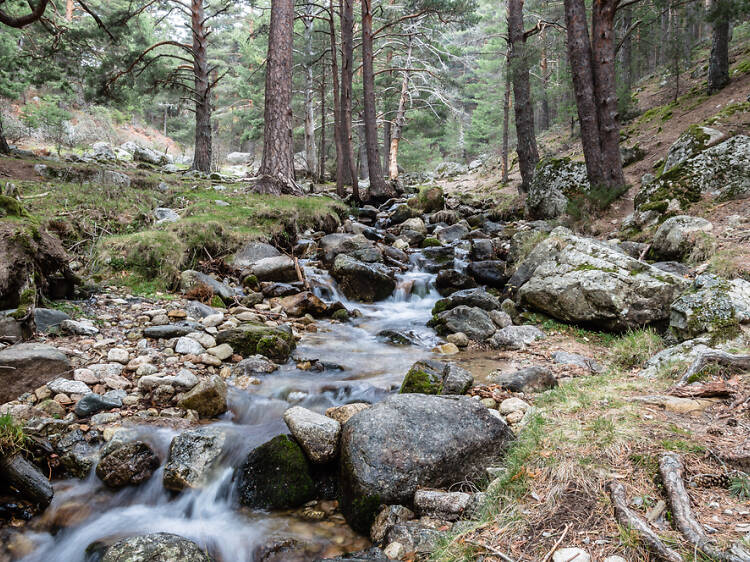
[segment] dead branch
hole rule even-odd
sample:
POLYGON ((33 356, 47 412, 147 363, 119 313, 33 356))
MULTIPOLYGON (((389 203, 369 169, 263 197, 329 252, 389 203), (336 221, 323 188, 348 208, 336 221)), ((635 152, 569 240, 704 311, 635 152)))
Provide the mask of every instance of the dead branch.
POLYGON ((657 556, 662 560, 669 562, 681 562, 682 558, 678 553, 666 546, 646 521, 630 509, 623 484, 617 481, 611 481, 607 484, 614 510, 615 518, 619 524, 638 533, 639 537, 648 547, 657 556))
POLYGON ((723 552, 714 547, 706 535, 703 528, 692 512, 690 501, 683 479, 684 467, 679 455, 672 453, 663 453, 659 463, 659 468, 663 484, 667 494, 675 526, 689 543, 696 549, 712 559, 730 562, 746 562, 748 558, 742 558, 732 552, 723 552))
POLYGON ((745 370, 750 370, 750 355, 735 355, 716 349, 709 349, 699 354, 676 385, 678 387, 687 385, 690 379, 702 371, 707 365, 715 363, 724 366, 732 367, 745 370))
POLYGON ((721 380, 719 381, 712 381, 700 384, 695 383, 685 386, 678 386, 670 390, 668 394, 675 396, 688 398, 707 397, 720 397, 725 398, 733 395, 736 389, 731 387, 726 381, 721 380))
POLYGON ((50 0, 40 0, 35 7, 29 2, 31 12, 22 16, 14 17, 0 10, 0 23, 1 23, 14 28, 21 28, 41 19, 50 0))

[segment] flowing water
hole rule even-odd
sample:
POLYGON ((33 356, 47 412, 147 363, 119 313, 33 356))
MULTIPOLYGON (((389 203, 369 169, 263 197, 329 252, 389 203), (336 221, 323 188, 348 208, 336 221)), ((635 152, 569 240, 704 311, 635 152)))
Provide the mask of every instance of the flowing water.
MULTIPOLYGON (((33 527, 45 530, 27 532, 27 536, 36 548, 22 560, 30 562, 98 560, 98 554, 87 554, 86 548, 100 540, 108 544, 121 537, 156 532, 170 532, 194 540, 221 562, 251 561, 258 547, 275 537, 293 537, 321 546, 319 552, 326 552, 326 546, 362 545, 363 539, 357 537, 341 522, 307 522, 288 513, 271 513, 240 508, 234 495, 233 468, 241 463, 250 449, 287 430, 281 415, 291 405, 300 405, 319 412, 333 406, 355 402, 377 402, 397 387, 411 363, 428 356, 436 341, 435 333, 425 326, 438 295, 433 288, 434 276, 413 269, 399 276, 398 289, 389 300, 370 305, 347 302, 326 272, 306 266, 306 272, 318 295, 329 301, 342 301, 349 309, 358 308, 363 315, 347 323, 318 322, 318 331, 304 333, 294 355, 298 359, 318 359, 323 371, 299 370, 293 360, 272 374, 262 377, 262 383, 247 391, 230 386, 230 411, 216 424, 226 430, 229 435, 223 458, 210 483, 203 488, 175 494, 162 488, 162 466, 146 484, 114 492, 106 489, 92 471, 88 479, 56 482, 54 502, 33 527), (387 329, 408 333, 416 345, 398 346, 386 342, 376 334, 387 329)), ((149 443, 163 461, 176 431, 144 425, 136 428, 137 438, 149 443)))

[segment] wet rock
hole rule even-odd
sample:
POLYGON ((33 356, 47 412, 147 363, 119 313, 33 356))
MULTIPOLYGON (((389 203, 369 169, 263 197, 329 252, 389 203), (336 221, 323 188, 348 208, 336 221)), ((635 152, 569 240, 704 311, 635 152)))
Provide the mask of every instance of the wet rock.
POLYGON ((390 226, 398 225, 406 221, 411 218, 418 217, 420 213, 416 210, 406 204, 401 204, 396 207, 392 213, 390 217, 390 226))
POLYGON ((473 239, 471 245, 471 250, 470 255, 473 261, 484 261, 493 260, 495 257, 495 249, 492 240, 484 238, 473 239))
POLYGON ((13 400, 25 392, 31 391, 53 379, 71 371, 71 365, 66 355, 55 348, 51 346, 35 343, 20 343, 0 350, 0 367, 9 367, 0 369, 0 404, 13 400))
POLYGON ((373 543, 378 544, 382 543, 390 529, 395 525, 414 519, 415 515, 413 511, 401 505, 389 505, 384 507, 378 513, 370 530, 370 537, 373 543))
POLYGON ((0 455, 0 475, 4 484, 14 488, 21 497, 44 509, 50 504, 54 493, 50 482, 35 465, 31 463, 19 454, 8 455, 0 455))
POLYGON ((444 487, 481 473, 491 461, 500 456, 514 438, 509 428, 480 404, 468 398, 457 398, 412 394, 402 394, 392 396, 349 419, 343 426, 341 441, 341 460, 343 497, 342 510, 353 529, 367 533, 380 504, 410 504, 417 487, 444 487))
POLYGON ((392 273, 388 268, 380 264, 363 263, 347 255, 338 255, 334 263, 332 273, 343 293, 349 298, 365 302, 371 302, 385 299, 392 294, 396 286, 392 273))
POLYGON ((349 255, 355 259, 366 262, 370 262, 381 261, 382 258, 372 242, 362 235, 358 235, 337 233, 327 235, 320 239, 319 244, 319 255, 322 260, 329 268, 332 267, 337 256, 341 254, 349 255))
POLYGON ((326 411, 325 415, 337 421, 341 424, 343 424, 347 421, 354 415, 370 407, 370 404, 364 403, 353 403, 340 406, 328 408, 326 411))
POLYGON ((262 259, 281 256, 281 253, 274 246, 262 242, 252 241, 245 244, 239 251, 235 253, 234 258, 232 263, 234 267, 241 268, 249 267, 262 259))
POLYGON ((498 384, 505 389, 514 392, 522 392, 526 393, 535 392, 540 392, 557 386, 557 381, 551 371, 543 367, 535 367, 537 366, 523 369, 510 373, 504 373, 497 371, 490 374, 489 378, 492 383, 498 384))
POLYGON ((339 436, 341 428, 340 423, 333 419, 299 406, 295 406, 285 411, 283 418, 291 433, 313 463, 326 463, 336 458, 339 436))
POLYGON ((211 471, 217 467, 226 441, 226 433, 218 428, 209 426, 183 432, 172 439, 163 475, 163 486, 169 490, 180 491, 186 488, 199 488, 205 484, 211 471))
POLYGON ((432 360, 423 360, 415 363, 406 374, 401 386, 400 393, 443 394, 464 394, 473 383, 473 376, 466 370, 456 365, 432 360))
POLYGON ((442 296, 447 296, 459 290, 475 288, 476 284, 475 280, 467 275, 454 269, 442 269, 438 274, 435 283, 436 288, 442 296))
POLYGON ((324 315, 327 310, 327 305, 310 291, 306 291, 301 293, 283 298, 280 303, 285 312, 290 316, 299 317, 308 314, 317 317, 324 315))
POLYGON ((539 339, 543 339, 545 336, 544 332, 534 326, 528 325, 510 326, 498 330, 490 340, 490 345, 495 349, 518 350, 524 349, 528 345, 539 339))
POLYGON ((90 443, 84 434, 80 429, 76 429, 59 438, 54 445, 62 464, 68 473, 72 476, 81 479, 86 478, 97 461, 99 456, 99 444, 95 441, 90 443))
POLYGON ((496 327, 485 310, 475 307, 461 305, 438 314, 430 321, 428 325, 434 328, 439 334, 444 335, 452 333, 463 333, 471 339, 477 341, 484 341, 490 338, 496 332, 496 327))
POLYGON ((239 362, 233 369, 233 374, 236 376, 253 376, 271 373, 278 369, 278 365, 269 360, 265 357, 261 355, 254 355, 239 362))
MULTIPOLYGON (((698 248, 704 252, 706 257, 711 254, 715 243, 712 237, 708 234, 713 228, 713 224, 703 218, 684 215, 671 217, 664 221, 656 232, 651 247, 651 253, 658 258, 668 260, 680 260, 686 257, 698 248)), ((705 256, 699 256, 700 260, 705 256)))
POLYGON ((257 355, 262 355, 280 363, 285 363, 296 346, 296 342, 288 326, 273 327, 257 324, 244 324, 237 328, 220 331, 215 338, 218 344, 228 343, 235 352, 244 356, 257 355))
POLYGON ((298 280, 294 260, 287 256, 279 255, 281 256, 270 257, 264 258, 252 264, 250 270, 256 277, 259 281, 280 282, 292 282, 298 280))
POLYGON ((750 283, 742 279, 725 280, 714 275, 704 274, 695 279, 691 288, 676 299, 671 306, 669 323, 671 332, 681 340, 691 339, 701 334, 707 333, 716 341, 731 339, 739 333, 739 324, 750 321, 750 283))
POLYGON ((201 330, 203 329, 202 325, 196 322, 188 321, 183 321, 172 324, 151 326, 144 329, 143 332, 144 337, 155 339, 170 339, 184 336, 197 330, 201 330))
POLYGON ((108 410, 122 407, 122 399, 115 397, 108 397, 93 393, 88 393, 81 398, 76 404, 75 409, 75 414, 80 418, 89 417, 103 410, 108 410))
POLYGON ((444 244, 449 244, 465 238, 469 232, 469 229, 461 223, 458 223, 451 226, 446 227, 436 231, 436 236, 439 241, 444 244))
POLYGON ((599 241, 575 236, 566 229, 557 227, 548 238, 538 244, 521 265, 509 284, 518 288, 517 296, 520 303, 565 322, 588 325, 605 330, 623 330, 665 320, 669 312, 669 305, 686 284, 683 279, 668 274, 622 253, 599 241))
POLYGON ((178 406, 184 409, 191 410, 195 410, 201 417, 208 418, 214 417, 222 414, 227 411, 227 388, 226 384, 221 377, 215 375, 203 380, 196 385, 178 402, 178 406))
POLYGON ((42 308, 34 308, 34 321, 38 332, 45 333, 50 331, 51 329, 58 328, 63 321, 71 319, 65 312, 59 310, 42 308))
POLYGON ((417 196, 412 198, 408 202, 409 205, 426 213, 429 213, 441 211, 444 207, 445 203, 445 199, 442 188, 435 186, 426 186, 421 188, 417 196))
POLYGON ((569 365, 574 365, 585 369, 594 373, 598 373, 603 371, 602 365, 595 360, 576 353, 571 353, 563 351, 557 351, 552 354, 552 358, 555 363, 569 365))
POLYGON ((447 268, 452 268, 454 264, 455 248, 451 246, 437 246, 433 247, 428 247, 421 250, 421 257, 418 261, 421 268, 430 273, 437 273, 441 270, 447 268))
POLYGON ((413 502, 419 517, 428 516, 436 519, 448 521, 455 521, 465 516, 471 516, 484 499, 484 494, 472 494, 461 492, 449 492, 421 489, 416 491, 413 502))
POLYGON ((381 338, 391 343, 398 345, 416 345, 416 339, 412 335, 394 330, 387 329, 378 332, 377 337, 381 338))
POLYGON ((154 533, 127 538, 119 541, 106 550, 101 562, 212 562, 211 558, 195 543, 185 538, 169 533, 154 533))
POLYGON ((446 336, 446 340, 460 348, 466 347, 470 344, 470 340, 467 335, 461 332, 457 332, 459 333, 450 334, 446 336))
POLYGON ((500 289, 504 288, 510 276, 506 272, 506 262, 499 260, 489 260, 487 261, 474 261, 469 264, 466 271, 470 275, 481 285, 485 285, 491 288, 500 289))
POLYGON ((137 486, 149 480, 154 472, 159 466, 159 460, 155 453, 145 442, 135 441, 115 448, 102 457, 96 469, 96 474, 103 483, 109 487, 116 489, 131 485, 137 486))
POLYGON ((584 162, 573 162, 568 158, 548 158, 542 160, 537 166, 526 200, 526 205, 530 213, 534 218, 543 219, 554 219, 567 213, 570 198, 584 194, 591 190, 584 162))
POLYGON ((437 301, 432 311, 434 315, 462 305, 469 307, 477 307, 487 311, 500 309, 500 302, 498 298, 488 293, 483 288, 476 288, 458 291, 446 298, 437 301))
POLYGON ((310 467, 301 447, 287 435, 280 435, 253 450, 239 469, 237 476, 240 502, 249 507, 269 509, 281 509, 297 507, 312 499, 315 493, 315 485, 310 472, 310 467))
POLYGON ((210 276, 200 272, 192 270, 186 270, 181 273, 180 280, 180 288, 184 293, 197 286, 204 285, 208 287, 223 300, 229 302, 234 298, 242 296, 243 292, 239 289, 234 288, 217 280, 210 276))

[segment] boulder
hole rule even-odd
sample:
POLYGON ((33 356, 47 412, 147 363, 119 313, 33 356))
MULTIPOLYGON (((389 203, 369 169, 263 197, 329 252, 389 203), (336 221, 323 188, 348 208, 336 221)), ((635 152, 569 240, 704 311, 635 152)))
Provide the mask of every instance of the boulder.
POLYGON ((269 360, 265 357, 261 355, 253 355, 242 360, 233 367, 233 374, 236 376, 254 376, 273 373, 279 366, 269 360))
POLYGON ((458 223, 435 231, 437 239, 444 244, 449 244, 465 238, 469 232, 469 229, 461 223, 458 223))
POLYGON ((594 373, 599 373, 603 371, 602 365, 594 359, 589 358, 579 354, 562 351, 556 351, 551 356, 554 362, 558 364, 568 365, 572 365, 580 367, 594 373))
POLYGON ((295 439, 300 445, 310 460, 314 463, 327 463, 334 459, 338 452, 338 444, 341 427, 340 423, 333 419, 299 406, 295 406, 285 411, 284 420, 295 439))
POLYGON ((304 292, 282 298, 280 304, 288 316, 299 317, 309 314, 314 317, 318 317, 325 314, 328 307, 322 300, 309 291, 304 292))
POLYGON ((704 150, 709 146, 714 144, 723 137, 723 134, 718 130, 703 126, 693 125, 686 130, 669 148, 663 167, 663 171, 667 171, 684 162, 704 150))
POLYGON ((509 373, 503 373, 499 371, 495 371, 489 375, 489 379, 492 383, 500 385, 504 389, 514 392, 541 392, 557 386, 557 381, 551 371, 543 367, 533 366, 509 373))
POLYGON ((139 485, 149 480, 154 472, 159 466, 159 460, 155 453, 145 442, 135 441, 122 445, 107 452, 101 459, 96 468, 96 474, 103 483, 109 487, 117 489, 130 485, 139 485))
POLYGON ((472 307, 480 308, 487 311, 500 309, 501 304, 498 298, 488 293, 483 288, 476 288, 472 289, 468 289, 455 292, 448 297, 437 301, 432 311, 434 315, 462 305, 472 307))
POLYGON ((490 463, 499 459, 515 437, 505 423, 490 413, 488 409, 471 399, 412 394, 398 394, 389 398, 351 417, 343 426, 341 440, 342 509, 349 524, 358 532, 368 533, 376 513, 381 504, 410 505, 418 487, 446 487, 461 481, 479 477, 490 463))
POLYGON ((253 153, 241 152, 231 152, 226 155, 226 161, 231 165, 252 164, 255 158, 253 153))
POLYGON ((151 149, 137 145, 135 145, 132 152, 134 162, 135 161, 143 162, 159 166, 162 166, 173 163, 172 157, 164 153, 159 153, 151 149))
POLYGON ((301 447, 287 435, 280 435, 251 451, 244 463, 237 471, 237 477, 240 502, 244 505, 255 508, 272 509, 283 509, 297 507, 312 499, 315 493, 315 485, 311 475, 310 466, 301 447))
POLYGON ((495 259, 496 255, 495 248, 492 240, 486 238, 472 239, 470 256, 473 261, 486 261, 495 259))
POLYGON ((473 385, 473 376, 466 370, 453 364, 430 360, 424 360, 415 362, 405 376, 400 389, 400 393, 443 394, 463 394, 473 385))
POLYGON ((295 264, 293 259, 287 256, 278 256, 263 258, 253 263, 250 270, 256 277, 259 281, 280 282, 293 282, 298 280, 295 264))
POLYGON ((224 301, 230 301, 235 298, 243 295, 242 290, 230 286, 217 280, 210 276, 200 272, 192 270, 186 270, 181 273, 180 280, 180 289, 185 292, 200 285, 204 285, 208 287, 224 301))
POLYGON ((153 212, 155 224, 169 223, 176 222, 181 218, 178 213, 172 209, 168 208, 156 207, 153 212))
POLYGON ((91 392, 86 394, 77 402, 74 410, 76 415, 80 418, 89 417, 101 411, 122 407, 122 399, 115 397, 104 396, 91 392))
POLYGON ((220 331, 215 337, 217 344, 228 343, 235 352, 243 356, 262 355, 280 363, 285 363, 296 346, 295 340, 291 330, 288 326, 270 327, 265 325, 248 323, 232 329, 220 331))
POLYGON ((445 268, 450 268, 454 267, 455 248, 451 246, 432 246, 421 249, 421 254, 418 258, 419 266, 424 270, 430 273, 436 273, 445 268))
POLYGON ((337 233, 327 235, 320 239, 319 244, 319 256, 328 267, 332 267, 336 258, 339 254, 345 254, 361 261, 370 262, 381 261, 382 257, 372 241, 368 240, 365 236, 360 235, 337 233))
POLYGON ((348 298, 366 302, 371 302, 389 298, 395 289, 396 284, 391 271, 381 264, 363 262, 344 254, 340 254, 336 257, 333 268, 332 273, 342 291, 348 298))
POLYGON ((554 219, 567 213, 570 196, 587 193, 591 190, 584 162, 575 162, 567 158, 547 158, 539 162, 536 167, 526 200, 526 205, 532 217, 539 219, 554 219))
POLYGON ((122 539, 108 548, 100 562, 212 562, 212 558, 207 555, 197 544, 185 538, 169 533, 154 533, 122 539))
POLYGON ((541 330, 534 326, 528 325, 523 325, 519 326, 508 326, 499 330, 493 335, 489 342, 492 347, 496 349, 511 350, 522 350, 528 345, 539 339, 543 339, 546 335, 541 330))
POLYGON ((490 338, 496 332, 496 327, 486 311, 481 308, 461 305, 433 316, 428 325, 432 327, 441 335, 446 335, 452 333, 463 333, 471 339, 477 341, 484 341, 490 338))
POLYGON ((36 308, 34 310, 34 321, 37 331, 43 333, 49 332, 51 330, 59 327, 62 322, 71 318, 64 312, 56 309, 36 308))
POLYGON ((677 298, 671 305, 669 323, 671 332, 680 340, 692 339, 701 334, 707 334, 715 341, 730 339, 739 334, 739 324, 750 322, 750 283, 742 279, 725 280, 714 275, 704 274, 695 279, 692 287, 677 298))
POLYGON ((431 213, 440 211, 444 208, 445 202, 443 191, 440 187, 434 186, 424 186, 419 191, 416 197, 409 200, 408 204, 412 207, 420 210, 426 213, 431 213))
POLYGON ((207 483, 210 472, 217 467, 226 441, 226 434, 220 428, 209 426, 183 432, 172 439, 163 474, 163 486, 170 490, 178 491, 188 488, 198 488, 207 483))
POLYGON ((517 298, 521 304, 562 321, 608 330, 627 330, 666 320, 671 302, 685 287, 686 281, 637 260, 597 240, 575 236, 566 229, 556 228, 550 236, 535 247, 508 283, 517 288, 517 298))
POLYGON ((240 268, 249 267, 262 259, 281 256, 281 252, 273 246, 264 242, 252 241, 245 244, 240 250, 235 253, 232 263, 235 267, 240 268))
POLYGON ((476 287, 476 281, 467 275, 454 269, 442 269, 438 274, 435 283, 435 287, 442 296, 447 296, 459 290, 470 289, 476 287))
POLYGON ((31 391, 58 377, 72 372, 71 364, 66 355, 52 346, 35 343, 20 343, 1 350, 0 352, 0 404, 13 400, 25 392, 31 391))
POLYGON ((712 237, 708 234, 713 228, 713 224, 703 218, 684 215, 669 218, 661 224, 655 234, 651 247, 652 256, 665 260, 682 260, 698 249, 704 254, 698 258, 702 259, 707 254, 712 254, 711 250, 715 244, 712 237))
POLYGON ((201 381, 196 385, 187 393, 183 397, 178 403, 179 407, 190 410, 194 410, 202 417, 209 418, 217 416, 226 412, 228 408, 227 401, 227 387, 222 378, 217 375, 213 375, 208 378, 201 381))
POLYGON ((485 285, 491 288, 498 289, 503 289, 508 281, 509 276, 506 272, 506 262, 499 260, 488 260, 484 261, 476 261, 469 263, 466 272, 473 277, 478 284, 485 285))

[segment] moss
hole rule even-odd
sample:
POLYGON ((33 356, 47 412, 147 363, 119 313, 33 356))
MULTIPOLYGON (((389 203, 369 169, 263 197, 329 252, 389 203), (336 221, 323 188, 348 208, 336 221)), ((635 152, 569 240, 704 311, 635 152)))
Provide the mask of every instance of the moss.
POLYGON ((350 511, 350 515, 347 520, 351 527, 356 531, 365 535, 369 535, 371 527, 374 521, 378 511, 382 503, 380 496, 376 494, 359 497, 353 500, 350 511))
POLYGON ((347 310, 342 308, 342 309, 337 310, 332 314, 332 318, 335 320, 342 321, 340 322, 345 322, 349 320, 349 314, 347 310))
POLYGON ((432 315, 437 315, 447 310, 449 305, 451 301, 448 299, 439 299, 435 304, 432 310, 432 315))
POLYGON ((10 316, 17 320, 23 320, 27 317, 35 305, 36 299, 36 289, 34 285, 24 290, 19 297, 19 303, 17 308, 10 316))
POLYGON ((743 74, 750 73, 750 59, 745 59, 737 63, 732 70, 732 76, 738 76, 743 74))
POLYGON ((256 348, 256 353, 277 360, 285 360, 291 352, 288 341, 277 335, 268 335, 260 338, 256 348))
POLYGON ((300 446, 289 435, 279 435, 253 450, 250 454, 240 470, 240 499, 244 505, 269 509, 280 509, 297 507, 312 499, 315 493, 315 486, 311 473, 310 466, 300 446))
POLYGON ((257 290, 259 286, 259 282, 257 277, 253 274, 248 274, 242 281, 243 287, 252 290, 257 290))
POLYGON ((224 331, 219 333, 216 338, 218 343, 229 343, 236 352, 244 356, 261 354, 278 361, 285 362, 296 345, 293 335, 281 329, 258 324, 245 324, 238 328, 224 331))
POLYGON ((575 271, 601 271, 605 272, 614 273, 618 271, 616 268, 597 267, 590 264, 581 264, 572 270, 575 271))
POLYGON ((420 209, 425 212, 433 212, 438 211, 444 208, 444 196, 443 191, 440 187, 434 186, 420 186, 417 196, 409 200, 409 205, 420 209))
POLYGON ((744 102, 737 102, 728 104, 711 117, 703 121, 707 125, 713 125, 723 121, 731 117, 737 113, 745 113, 750 112, 750 101, 746 101, 744 102))
POLYGON ((440 394, 442 391, 443 383, 440 377, 433 373, 429 373, 415 366, 406 374, 399 392, 403 393, 440 394))
POLYGON ((435 247, 442 246, 442 243, 436 238, 432 237, 428 237, 423 240, 421 244, 421 248, 435 247))
POLYGON ((656 201, 652 201, 639 207, 640 212, 645 212, 653 210, 661 214, 667 211, 669 204, 669 200, 660 200, 656 201))
POLYGON ((225 304, 219 295, 214 295, 211 300, 210 304, 212 307, 219 308, 226 308, 225 304))
POLYGON ((24 208, 16 199, 4 195, 0 195, 0 217, 5 217, 7 216, 19 218, 26 218, 30 217, 29 213, 24 208))

